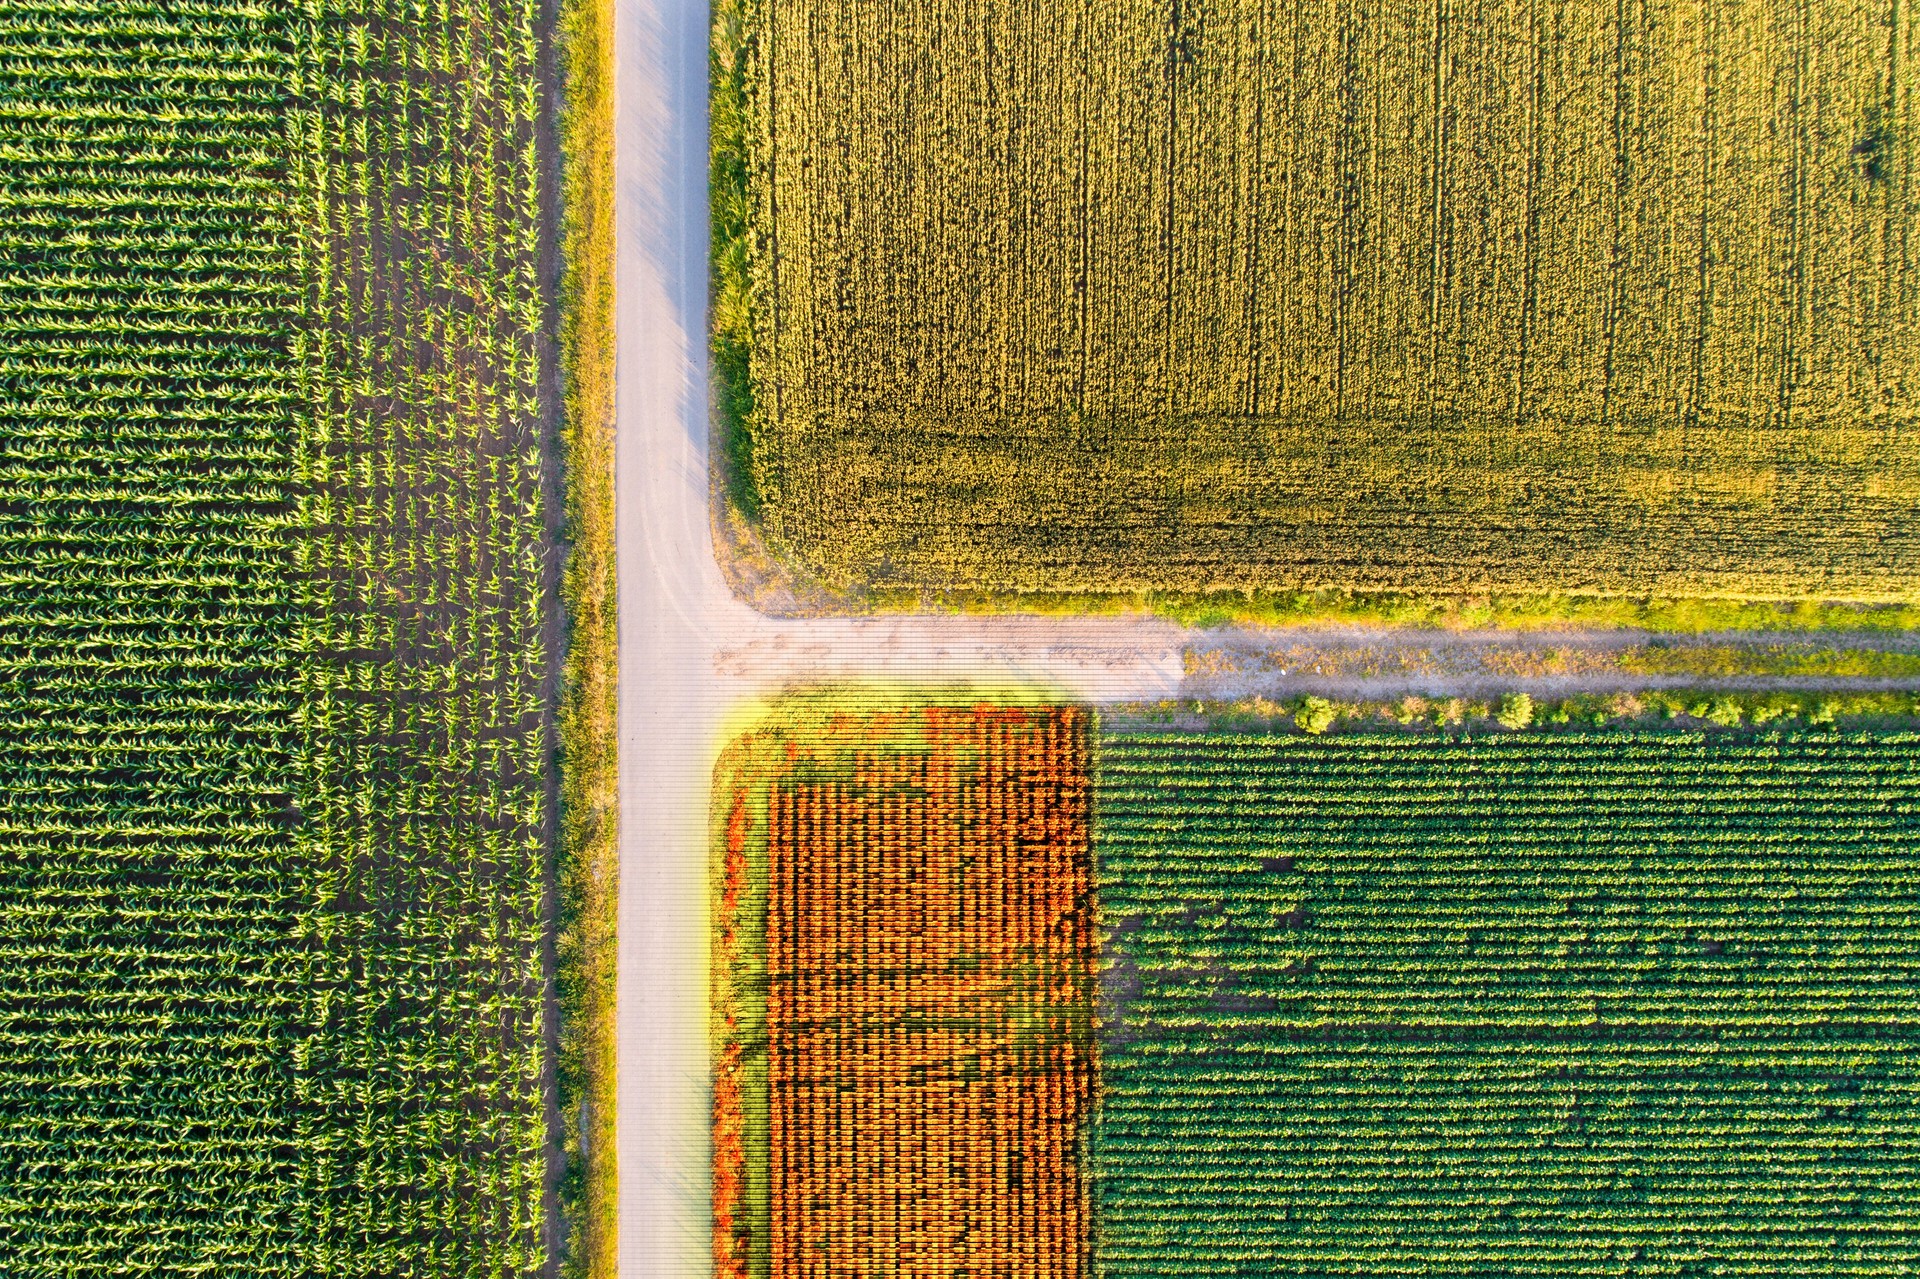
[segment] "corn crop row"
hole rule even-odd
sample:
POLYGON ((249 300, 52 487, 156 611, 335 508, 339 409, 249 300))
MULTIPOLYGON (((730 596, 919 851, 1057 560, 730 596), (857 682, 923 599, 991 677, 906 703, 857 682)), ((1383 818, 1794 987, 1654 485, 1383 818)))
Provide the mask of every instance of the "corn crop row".
POLYGON ((297 688, 302 745, 297 849, 312 875, 301 930, 310 1009, 295 1080, 306 1146, 299 1166, 310 1262, 328 1275, 535 1273, 546 1263, 548 1034, 543 958, 549 806, 546 716, 552 586, 543 488, 544 298, 540 285, 539 5, 325 0, 292 25, 299 54, 292 133, 299 244, 306 268, 298 335, 300 448, 295 458, 294 573, 302 593, 297 688))
POLYGON ((542 72, 535 5, 356 0, 168 6, 29 0, 0 10, 0 747, 0 1270, 13 1274, 516 1275, 547 1265, 547 703, 551 585, 540 424, 549 413, 540 254, 542 72))

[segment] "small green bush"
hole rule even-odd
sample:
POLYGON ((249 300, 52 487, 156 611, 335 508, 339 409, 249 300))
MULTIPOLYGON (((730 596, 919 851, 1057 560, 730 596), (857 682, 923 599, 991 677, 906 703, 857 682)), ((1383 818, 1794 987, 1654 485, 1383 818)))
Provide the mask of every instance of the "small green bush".
POLYGON ((1502 696, 1494 717, 1499 724, 1510 730, 1526 729, 1533 721, 1534 711, 1533 701, 1529 694, 1522 692, 1502 696))
POLYGON ((1295 714, 1295 723, 1303 732, 1316 735, 1323 734, 1333 726, 1338 717, 1338 711, 1331 702, 1316 696, 1306 696, 1295 714))

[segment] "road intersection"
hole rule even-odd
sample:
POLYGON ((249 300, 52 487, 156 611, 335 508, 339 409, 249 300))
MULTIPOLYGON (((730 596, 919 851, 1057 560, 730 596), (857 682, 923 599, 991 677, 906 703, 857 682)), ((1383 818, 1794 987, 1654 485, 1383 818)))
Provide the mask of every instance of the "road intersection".
POLYGON ((727 724, 746 707, 787 687, 847 678, 926 685, 1026 685, 1097 703, 1173 696, 1182 678, 1180 628, 1159 619, 926 616, 778 619, 759 614, 733 597, 715 560, 709 515, 707 360, 707 7, 698 0, 621 0, 616 12, 617 387, 616 532, 619 560, 621 865, 618 1078, 621 1273, 631 1278, 703 1275, 708 1268, 706 811, 709 776, 727 724))
MULTIPOLYGON (((709 1262, 706 829, 709 777, 724 735, 755 704, 786 688, 848 680, 915 686, 1021 686, 1096 704, 1318 692, 1347 697, 1477 692, 1506 666, 1460 653, 1513 646, 1514 635, 1312 629, 1247 634, 1191 632, 1154 617, 882 616, 803 619, 766 617, 733 596, 715 559, 709 503, 707 324, 708 256, 707 7, 703 0, 616 0, 617 586, 619 591, 621 872, 617 1053, 620 1272, 630 1279, 705 1275, 709 1262)), ((1545 695, 1678 680, 1635 680, 1575 661, 1569 674, 1501 682, 1545 695)), ((1618 632, 1557 632, 1553 642, 1576 650, 1624 646, 1645 637, 1618 632)), ((1888 681, 1799 681, 1798 686, 1888 687, 1888 681)))

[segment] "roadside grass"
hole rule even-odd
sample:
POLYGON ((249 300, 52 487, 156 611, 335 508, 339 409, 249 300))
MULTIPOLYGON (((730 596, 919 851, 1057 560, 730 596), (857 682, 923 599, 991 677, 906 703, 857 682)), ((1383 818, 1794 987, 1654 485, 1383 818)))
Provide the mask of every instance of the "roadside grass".
POLYGON ((768 1148, 765 929, 767 904, 766 825, 751 821, 750 806, 765 807, 763 779, 773 775, 784 761, 786 736, 777 730, 747 733, 729 743, 716 763, 710 798, 711 1006, 711 1055, 713 1063, 713 1272, 724 1279, 765 1279, 769 1269, 768 1234, 770 1203, 767 1191, 768 1148))
POLYGON ((1154 615, 1187 627, 1368 625, 1450 630, 1505 629, 1528 631, 1570 628, 1636 629, 1659 633, 1696 634, 1726 631, 1793 632, 1834 630, 1899 632, 1920 627, 1920 604, 1713 598, 1645 598, 1565 594, 1468 595, 1452 596, 1405 592, 1255 590, 1207 592, 1039 592, 1025 593, 886 591, 848 598, 849 612, 940 612, 988 615, 1013 613, 1064 616, 1154 615))
POLYGON ((1833 726, 1911 730, 1920 715, 1920 690, 1776 690, 1703 686, 1594 692, 1555 697, 1512 692, 1496 697, 1405 694, 1391 697, 1333 698, 1311 694, 1283 698, 1177 699, 1109 706, 1106 717, 1132 731, 1158 729, 1213 732, 1323 735, 1344 732, 1435 732, 1475 734, 1523 731, 1584 731, 1603 727, 1638 732, 1670 725, 1696 730, 1775 730, 1833 726))
POLYGON ((1864 648, 1796 648, 1776 644, 1762 647, 1728 644, 1678 645, 1661 644, 1637 647, 1621 655, 1620 668, 1631 673, 1725 678, 1767 676, 1839 679, 1910 679, 1920 677, 1920 653, 1864 648))
POLYGON ((618 681, 613 471, 613 377, 612 0, 566 0, 560 13, 562 205, 561 353, 564 389, 563 439, 568 553, 562 588, 569 626, 559 721, 561 756, 560 920, 556 947, 560 1008, 559 1095, 566 1165, 559 1190, 566 1241, 562 1272, 574 1279, 613 1279, 617 1272, 617 1187, 615 1056, 618 872, 617 709, 618 681))
POLYGON ((714 431, 713 463, 725 501, 749 523, 758 522, 761 498, 753 480, 754 398, 750 374, 753 328, 748 80, 751 56, 748 0, 714 0, 709 58, 710 204, 710 296, 714 431))

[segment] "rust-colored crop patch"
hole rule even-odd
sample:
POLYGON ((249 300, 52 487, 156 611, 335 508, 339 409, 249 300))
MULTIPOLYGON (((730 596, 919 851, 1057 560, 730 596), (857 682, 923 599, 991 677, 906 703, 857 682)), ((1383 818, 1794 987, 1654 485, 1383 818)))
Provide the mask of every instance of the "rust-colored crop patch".
POLYGON ((1091 1033, 1092 914, 1087 713, 1075 707, 929 707, 823 721, 828 744, 796 740, 752 752, 764 773, 737 767, 716 794, 721 961, 739 968, 746 937, 757 931, 764 963, 756 1014, 725 1010, 716 1077, 715 1258, 719 1274, 1077 1276, 1090 1270, 1089 1194, 1081 1172, 1081 1130, 1091 1113, 1097 1067, 1091 1033), (757 1119, 746 1062, 764 1051, 757 1119), (760 930, 740 926, 757 898, 765 903, 760 930), (765 892, 745 887, 757 865, 765 892))

